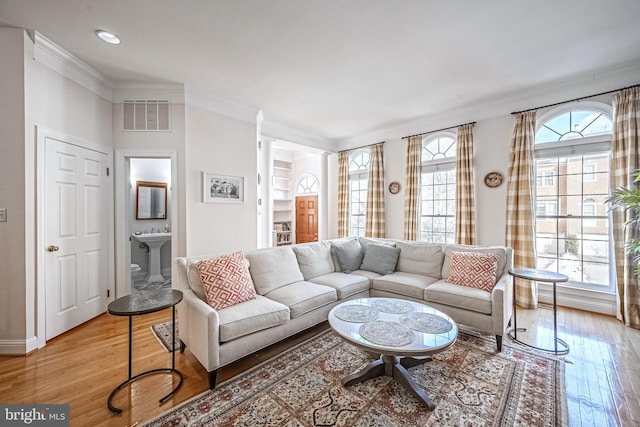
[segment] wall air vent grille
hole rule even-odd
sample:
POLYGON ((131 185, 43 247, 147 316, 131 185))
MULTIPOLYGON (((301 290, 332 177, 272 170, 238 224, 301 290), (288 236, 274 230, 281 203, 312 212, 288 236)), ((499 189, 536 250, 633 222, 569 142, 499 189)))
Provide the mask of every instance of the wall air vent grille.
POLYGON ((170 131, 170 103, 166 100, 125 100, 123 103, 123 131, 170 131))

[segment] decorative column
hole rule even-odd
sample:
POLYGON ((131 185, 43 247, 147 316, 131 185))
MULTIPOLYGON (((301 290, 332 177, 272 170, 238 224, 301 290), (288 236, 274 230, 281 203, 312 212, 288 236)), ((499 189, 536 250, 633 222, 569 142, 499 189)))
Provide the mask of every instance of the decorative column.
POLYGON ((319 222, 318 225, 318 240, 326 240, 328 237, 328 219, 329 215, 328 204, 328 159, 329 153, 324 151, 321 155, 320 175, 319 178, 320 179, 318 193, 319 222))

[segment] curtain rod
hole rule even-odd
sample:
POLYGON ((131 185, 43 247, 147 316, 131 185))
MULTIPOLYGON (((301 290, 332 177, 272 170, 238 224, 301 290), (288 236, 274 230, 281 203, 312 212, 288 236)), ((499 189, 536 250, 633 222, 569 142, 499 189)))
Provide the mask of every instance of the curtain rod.
POLYGON ((534 108, 527 109, 519 111, 513 112, 510 114, 514 115, 522 113, 541 109, 578 101, 598 96, 612 93, 631 88, 635 87, 640 86, 638 83, 634 85, 630 86, 619 89, 607 91, 592 95, 586 96, 581 97, 565 101, 550 104, 534 108))
POLYGON ((383 144, 386 142, 384 141, 381 142, 373 144, 369 144, 360 146, 347 149, 338 151, 338 153, 343 152, 355 150, 357 150, 361 148, 368 147, 373 146, 371 145, 383 144))
POLYGON ((435 130, 433 130, 413 135, 403 137, 402 139, 407 139, 416 136, 426 135, 427 134, 437 132, 451 129, 466 125, 474 125, 477 123, 475 122, 468 122, 470 123, 466 123, 458 125, 451 126, 435 130))

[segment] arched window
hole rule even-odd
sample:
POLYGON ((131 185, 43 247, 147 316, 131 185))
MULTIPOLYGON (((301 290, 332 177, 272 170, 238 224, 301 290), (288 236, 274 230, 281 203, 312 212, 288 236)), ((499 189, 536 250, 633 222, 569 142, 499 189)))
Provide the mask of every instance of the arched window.
POLYGON ((536 144, 569 140, 601 135, 610 135, 612 130, 612 119, 603 111, 599 111, 595 109, 572 109, 545 121, 539 128, 536 134, 536 144))
POLYGON ((364 149, 353 152, 350 157, 349 168, 349 213, 350 217, 349 232, 349 236, 364 236, 366 207, 368 184, 368 176, 370 161, 368 149, 364 149))
POLYGON ((318 183, 314 176, 308 175, 304 175, 298 184, 296 191, 296 195, 312 195, 318 193, 318 183))
POLYGON ((442 132, 425 136, 423 140, 421 185, 420 200, 420 231, 419 240, 436 243, 455 243, 455 192, 456 134, 449 132, 442 132))
POLYGON ((609 158, 612 123, 610 107, 593 103, 559 108, 541 116, 538 121, 535 146, 536 170, 536 234, 537 268, 559 272, 568 276, 571 286, 608 291, 613 291, 610 268, 609 220, 605 204, 609 191, 609 158))

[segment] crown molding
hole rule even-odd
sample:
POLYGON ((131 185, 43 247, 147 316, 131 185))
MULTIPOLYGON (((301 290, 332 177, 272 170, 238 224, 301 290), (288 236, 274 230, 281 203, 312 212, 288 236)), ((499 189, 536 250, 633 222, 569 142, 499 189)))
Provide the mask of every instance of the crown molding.
POLYGON ((125 82, 123 83, 117 83, 114 88, 112 102, 115 103, 121 103, 126 100, 167 100, 174 104, 185 104, 185 88, 184 84, 178 83, 170 83, 130 82, 125 82))
POLYGON ((256 125, 258 114, 261 111, 257 108, 253 108, 211 96, 209 96, 192 88, 185 87, 185 104, 201 108, 205 110, 219 114, 223 116, 256 125))
POLYGON ((335 141, 325 138, 303 131, 266 119, 262 122, 261 131, 261 135, 266 137, 290 142, 328 152, 337 152, 335 141))
POLYGON ((39 62, 66 77, 99 96, 109 101, 112 101, 114 84, 107 77, 38 32, 33 32, 33 34, 28 34, 34 43, 34 59, 39 62))
POLYGON ((557 102, 562 102, 576 98, 617 89, 640 83, 640 59, 618 65, 576 75, 563 79, 499 95, 470 104, 464 107, 418 117, 398 123, 394 125, 374 130, 349 138, 338 140, 337 145, 339 150, 348 149, 381 140, 392 140, 399 139, 407 135, 418 134, 426 131, 468 122, 485 120, 503 115, 508 115, 513 111, 517 111, 557 102))

